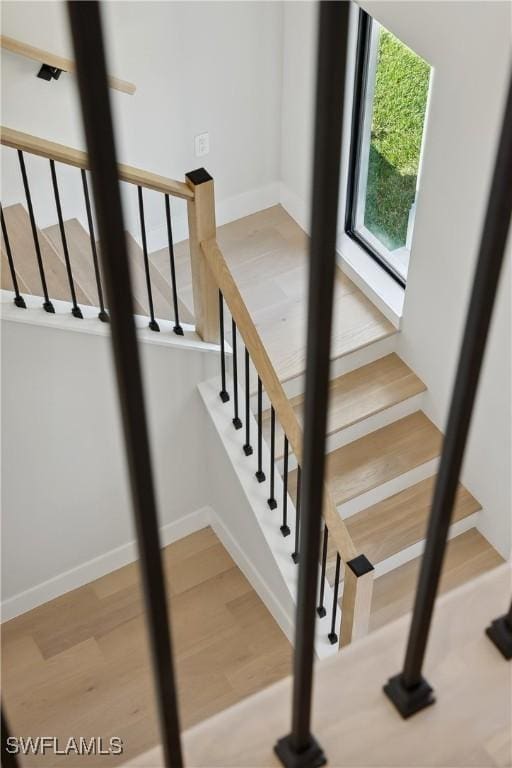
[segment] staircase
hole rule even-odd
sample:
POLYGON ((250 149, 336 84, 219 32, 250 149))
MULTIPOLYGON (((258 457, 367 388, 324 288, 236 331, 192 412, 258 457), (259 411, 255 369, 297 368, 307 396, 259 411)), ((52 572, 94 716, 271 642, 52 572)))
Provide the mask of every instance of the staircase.
MULTIPOLYGON (((217 380, 202 384, 201 395, 237 477, 253 507, 254 519, 294 600, 298 568, 290 556, 297 550, 298 479, 303 421, 307 271, 307 237, 279 205, 216 229, 212 179, 204 172, 189 173, 189 186, 151 175, 148 186, 154 190, 157 178, 165 195, 171 189, 189 202, 190 242, 179 243, 174 250, 179 316, 184 323, 196 323, 199 337, 208 342, 218 339, 219 291, 223 297, 225 349, 220 352, 228 383, 217 380), (233 429, 231 419, 236 391, 244 429, 233 429), (253 456, 245 456, 241 450, 246 428, 250 427, 253 456), (243 382, 245 349, 250 353, 250 382, 243 382), (285 498, 291 535, 282 536, 285 498), (254 475, 256 457, 264 480, 259 484, 254 475), (224 402, 218 396, 220 388, 229 390, 231 400, 224 402), (285 434, 289 442, 289 456, 284 456, 285 434), (239 365, 236 380, 234 366, 235 356, 239 365), (276 416, 273 432, 271 404, 276 416), (267 486, 275 467, 272 488, 267 486), (234 322, 238 335, 231 335, 234 322), (250 420, 244 418, 247 405, 250 420)), ((336 278, 327 445, 327 503, 323 513, 329 533, 325 558, 319 560, 321 591, 316 649, 321 656, 335 652, 344 618, 361 628, 350 632, 344 643, 407 613, 411 607, 443 436, 422 410, 425 385, 396 353, 398 331, 339 269, 336 278), (370 569, 362 573, 368 581, 358 608, 359 573, 347 587, 348 566, 362 556, 370 569)), ((477 530, 480 504, 460 485, 454 512, 441 589, 449 590, 502 563, 502 558, 477 530)), ((173 321, 168 247, 149 255, 146 274, 144 253, 131 234, 127 233, 135 313, 149 316, 148 283, 158 323, 173 321)), ((28 211, 20 202, 3 210, 21 294, 41 296, 41 279, 34 253, 33 233, 28 211)), ((98 283, 91 258, 91 235, 75 217, 63 222, 78 305, 98 307, 98 283)), ((68 302, 70 293, 61 229, 57 224, 36 230, 51 299, 68 302)), ((1 289, 13 291, 5 243, 2 239, 1 289)), ((54 145, 45 142, 44 156, 51 157, 54 145)), ((76 150, 69 151, 69 164, 76 165, 76 150)), ((139 184, 142 172, 135 169, 132 183, 139 184)), ((123 166, 125 176, 134 170, 123 166)), ((69 150, 60 148, 59 159, 69 150)))
MULTIPOLYGON (((422 410, 425 385, 395 352, 398 334, 367 300, 341 272, 337 279, 348 286, 336 296, 337 305, 333 349, 342 354, 333 355, 327 436, 327 487, 357 551, 365 554, 374 567, 375 583, 368 626, 373 630, 411 611, 443 436, 422 410), (344 316, 338 306, 348 294, 354 309, 349 330, 343 328, 344 316), (371 326, 362 321, 360 332, 353 323, 353 316, 366 318, 373 311, 371 326)), ((460 484, 454 510, 441 590, 448 591, 503 563, 502 558, 477 529, 480 503, 460 484)), ((260 307, 254 311, 255 325, 264 342, 300 426, 303 422, 303 368, 296 362, 304 359, 304 349, 288 351, 297 341, 291 333, 289 339, 278 324, 275 337, 268 340, 269 326, 265 321, 269 315, 283 318, 282 327, 288 326, 287 301, 277 305, 260 307), (295 359, 292 375, 289 359, 295 359)), ((253 287, 243 280, 248 267, 232 250, 225 260, 247 306, 265 289, 268 271, 275 270, 276 253, 272 249, 267 256, 260 254, 257 261, 262 284, 254 287, 258 275, 253 267, 253 287)), ((201 391, 207 407, 216 423, 229 420, 230 403, 222 404, 218 398, 219 380, 201 391)), ((297 492, 297 461, 291 450, 288 459, 288 518, 294 521, 297 492)), ((338 549, 329 537, 325 590, 332 602, 338 549)), ((281 480, 284 480, 284 431, 276 419, 274 456, 281 480)), ((271 412, 269 400, 262 414, 262 433, 265 443, 264 464, 271 459, 271 412)), ((237 432, 218 428, 219 435, 230 455, 241 448, 237 432)), ((251 385, 252 435, 257 431, 256 371, 251 385)), ((262 513, 260 497, 255 512, 264 531, 271 515, 279 517, 279 511, 262 513)), ((271 209, 269 230, 275 229, 276 217, 281 216, 282 227, 291 225, 287 214, 271 209)), ((296 261, 305 260, 306 244, 296 231, 296 261)), ((266 212, 253 216, 248 226, 254 239, 255 220, 259 217, 261 230, 266 212)), ((237 350, 239 383, 244 350, 238 337, 237 350)), ((229 225, 218 229, 218 243, 227 242, 229 225)), ((285 539, 288 559, 294 549, 293 534, 285 539)), ((295 285, 295 300, 305 306, 305 289, 301 294, 295 285)), ((286 579, 288 564, 274 551, 286 579)), ((259 231, 259 238, 268 244, 271 233, 259 231)), ((342 606, 343 583, 338 584, 338 605, 342 606)), ((240 463, 232 463, 241 480, 240 463)), ((319 656, 330 655, 317 644, 319 656)), ((245 394, 240 386, 238 397, 241 403, 245 394)), ((229 328, 230 313, 223 323, 229 328)), ((260 495, 253 479, 254 493, 260 495)))
MULTIPOLYGON (((34 247, 28 213, 22 204, 16 204, 3 209, 11 247, 16 259, 16 266, 21 292, 37 296, 41 295, 41 284, 34 253, 34 247)), ((77 219, 73 218, 64 222, 78 305, 98 307, 97 289, 91 256, 91 246, 89 234, 77 219)), ((37 230, 50 295, 53 299, 69 301, 69 286, 67 281, 63 248, 59 225, 55 225, 37 230)), ((156 317, 168 321, 173 319, 169 297, 171 290, 171 282, 168 273, 168 252, 166 248, 167 261, 152 258, 150 264, 153 303, 156 317)), ((149 316, 149 311, 142 250, 131 234, 126 233, 132 279, 135 314, 149 316)), ((1 284, 2 289, 12 290, 12 281, 7 267, 5 251, 3 246, 1 284)), ((193 316, 178 297, 180 320, 187 324, 194 324, 193 316)))

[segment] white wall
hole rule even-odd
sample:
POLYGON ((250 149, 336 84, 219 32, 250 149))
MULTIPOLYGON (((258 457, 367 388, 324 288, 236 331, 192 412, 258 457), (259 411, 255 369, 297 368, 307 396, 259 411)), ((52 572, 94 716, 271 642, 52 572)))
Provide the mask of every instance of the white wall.
MULTIPOLYGON (((506 78, 510 63, 511 5, 500 2, 387 2, 367 0, 360 4, 434 67, 434 75, 421 180, 399 352, 427 384, 426 412, 440 428, 444 428, 475 260, 503 104, 506 78)), ((463 480, 485 508, 479 525, 482 531, 503 555, 509 556, 511 541, 511 503, 510 308, 510 246, 508 267, 503 277, 463 472, 463 480)), ((286 3, 284 18, 284 53, 282 137, 291 137, 287 150, 283 145, 281 171, 285 203, 292 214, 307 227, 309 222, 309 191, 312 133, 313 88, 310 75, 315 65, 315 13, 312 3, 286 3), (296 87, 303 80, 304 88, 296 87)), ((349 135, 350 103, 346 111, 345 140, 349 135)), ((339 245, 342 255, 348 241, 340 237, 339 245)), ((352 24, 351 52, 354 48, 354 23, 352 24)), ((349 144, 344 142, 344 168, 349 144)), ((340 206, 340 229, 344 209, 340 206)))
MULTIPOLYGON (((278 202, 281 77, 281 3, 261 2, 120 2, 104 2, 110 72, 137 85, 134 97, 111 90, 118 142, 118 153, 120 161, 181 180, 186 172, 204 164, 215 178, 218 216, 221 223, 278 202), (194 135, 210 132, 211 154, 198 159, 194 154, 194 135)), ((59 81, 49 83, 35 78, 38 64, 2 51, 2 124, 75 147, 83 147, 83 141, 75 78, 63 74, 59 81)), ((15 2, 8 0, 2 3, 2 32, 58 54, 72 56, 64 2, 15 2)), ((46 160, 30 159, 29 171, 37 187, 35 205, 43 226, 55 221, 46 160)), ((22 199, 19 176, 12 150, 3 150, 3 204, 22 199)), ((163 245, 163 202, 158 195, 148 192, 146 206, 151 248, 163 245)), ((77 172, 58 169, 63 179, 76 178, 72 195, 70 186, 63 202, 66 215, 84 218, 77 172)), ((136 190, 128 187, 131 193, 126 195, 129 229, 138 237, 136 190)), ((184 203, 176 202, 176 239, 186 236, 184 203)))
MULTIPOLYGON (((90 561, 105 555, 110 564, 113 550, 128 545, 134 538, 125 459, 108 336, 54 328, 3 319, 2 326, 2 601, 8 600, 72 569, 88 569, 90 561)), ((160 522, 164 527, 209 504, 210 500, 207 472, 208 456, 204 437, 207 417, 195 385, 216 373, 219 353, 144 343, 140 343, 160 522)))

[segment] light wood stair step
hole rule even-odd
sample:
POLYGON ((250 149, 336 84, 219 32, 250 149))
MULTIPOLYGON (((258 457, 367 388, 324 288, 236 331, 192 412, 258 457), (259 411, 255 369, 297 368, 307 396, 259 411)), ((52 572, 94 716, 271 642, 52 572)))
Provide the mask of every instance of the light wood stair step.
MULTIPOLYGON (((427 525, 436 477, 432 476, 356 514, 346 518, 345 522, 350 535, 358 551, 365 554, 374 566, 425 539, 427 525)), ((453 513, 452 522, 457 522, 479 511, 481 507, 477 500, 461 485, 459 485, 453 513)), ((330 585, 334 583, 336 551, 332 543, 329 539, 326 573, 330 585)))
MULTIPOLYGON (((423 392, 426 388, 424 384, 396 354, 392 353, 375 361, 337 378, 330 383, 327 435, 331 435, 356 423, 423 392)), ((276 450, 275 454, 277 459, 283 458, 284 433, 278 421, 276 421, 275 440, 276 450)), ((301 425, 303 424, 304 395, 302 394, 289 400, 301 425)), ((263 435, 270 446, 270 408, 263 413, 263 435)))
MULTIPOLYGON (((43 292, 28 213, 21 204, 15 204, 4 209, 5 221, 17 274, 25 287, 24 291, 32 295, 42 296, 43 292)), ((63 261, 53 246, 39 229, 38 235, 49 298, 67 301, 71 300, 65 265, 63 261)), ((81 289, 77 286, 77 299, 79 303, 87 303, 87 298, 81 289)), ((10 282, 10 275, 5 275, 6 285, 10 282)), ((2 288, 4 285, 2 276, 2 288)))
MULTIPOLYGON (((441 449, 442 436, 440 432, 422 411, 418 411, 377 430, 336 450, 328 455, 326 472, 327 482, 334 500, 338 506, 358 496, 398 477, 438 457, 441 449)), ((295 498, 297 469, 289 473, 289 489, 295 498)))
MULTIPOLYGON (((191 279, 190 254, 188 248, 188 240, 175 245, 175 270, 178 300, 179 322, 194 324, 193 297, 191 279)), ((150 268, 152 277, 160 287, 161 292, 166 296, 172 297, 171 288, 170 257, 168 248, 163 248, 149 254, 150 268)))
MULTIPOLYGON (((75 285, 79 287, 87 299, 84 303, 93 306, 98 306, 99 304, 90 239, 88 232, 84 229, 78 220, 74 218, 66 221, 64 225, 75 285)), ((57 252, 64 263, 64 255, 59 224, 44 228, 43 233, 57 252)))
MULTIPOLYGON (((440 594, 447 592, 477 577, 504 562, 502 557, 476 529, 471 529, 448 542, 440 587, 440 594)), ((419 557, 380 577, 375 580, 369 629, 374 630, 406 614, 412 609, 421 559, 419 557)))
MULTIPOLYGON (((381 562, 424 539, 429 515, 436 477, 432 476, 346 519, 347 528, 358 551, 363 552, 374 565, 381 562)), ((454 507, 452 522, 457 522, 479 511, 481 507, 477 500, 461 485, 459 485, 454 507)))

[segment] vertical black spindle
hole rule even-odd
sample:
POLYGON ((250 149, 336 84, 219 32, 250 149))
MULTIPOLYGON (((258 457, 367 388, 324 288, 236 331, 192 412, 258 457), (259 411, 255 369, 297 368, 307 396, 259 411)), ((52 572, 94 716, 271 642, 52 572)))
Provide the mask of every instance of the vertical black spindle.
POLYGON ((89 232, 95 277, 97 289, 100 311, 97 317, 103 322, 109 322, 108 314, 105 309, 101 281, 95 236, 93 219, 90 201, 86 171, 81 168, 81 174, 89 232))
POLYGON ((256 474, 256 477, 259 483, 265 482, 266 477, 262 465, 262 383, 260 378, 258 375, 257 396, 257 428, 258 432, 257 437, 257 445, 258 467, 256 474))
POLYGON ((512 604, 511 602, 508 613, 492 621, 491 625, 486 630, 486 634, 502 654, 506 660, 512 659, 512 604))
POLYGON ((326 617, 326 610, 324 604, 324 593, 326 573, 326 569, 328 546, 328 528, 324 523, 321 569, 320 580, 320 590, 319 603, 317 609, 317 613, 320 618, 326 617))
POLYGON ((44 298, 43 307, 46 312, 51 313, 55 313, 54 307, 49 298, 40 245, 34 214, 32 202, 24 159, 23 152, 18 150, 18 157, 21 171, 27 206, 34 244, 44 298))
POLYGON ((277 502, 274 495, 275 475, 275 411, 272 405, 271 408, 271 438, 270 474, 270 496, 267 502, 270 509, 274 509, 277 508, 277 502))
POLYGON ((168 238, 171 276, 171 283, 174 311, 174 319, 175 323, 173 329, 174 333, 178 335, 183 335, 183 329, 180 324, 179 317, 177 290, 176 282, 174 249, 173 240, 171 220, 171 215, 169 195, 165 193, 165 202, 166 218, 168 238))
POLYGON ((312 697, 319 553, 320 549, 322 512, 324 495, 325 454, 334 286, 336 263, 336 249, 342 132, 349 18, 349 2, 318 2, 319 21, 314 142, 314 152, 310 239, 305 401, 304 414, 304 445, 301 465, 304 473, 302 495, 299 574, 297 598, 291 732, 276 743, 275 751, 281 762, 288 768, 299 765, 303 768, 317 768, 327 762, 323 751, 311 732, 312 697))
POLYGON ((283 470, 283 501, 282 524, 280 528, 281 532, 284 537, 288 536, 291 532, 287 522, 288 494, 288 477, 289 455, 289 443, 285 434, 284 439, 284 447, 283 470))
POLYGON ((425 548, 421 565, 405 658, 402 672, 389 679, 383 690, 405 719, 435 702, 433 690, 421 673, 442 569, 457 487, 473 410, 495 300, 509 231, 512 209, 512 80, 511 76, 482 233, 457 368, 427 531, 425 548))
POLYGON ((0 725, 1 729, 0 748, 0 763, 3 768, 18 768, 19 764, 17 755, 12 750, 12 746, 8 741, 11 735, 4 711, 3 704, 0 704, 0 725))
POLYGON ((226 387, 226 374, 225 351, 224 324, 224 308, 223 295, 219 289, 219 319, 220 341, 221 371, 221 388, 219 395, 223 403, 228 402, 230 398, 226 387))
POLYGON ((9 239, 2 207, 0 203, 0 213, 1 225, 10 272, 15 295, 14 300, 15 305, 20 308, 26 308, 26 304, 24 299, 21 295, 19 291, 18 283, 9 239))
POLYGON ((237 353, 237 341, 236 324, 233 318, 232 321, 232 336, 233 358, 233 391, 234 415, 232 422, 236 430, 242 428, 242 423, 239 417, 238 388, 238 376, 237 353))
POLYGON ((250 441, 250 362, 248 349, 245 347, 245 426, 245 443, 243 447, 243 450, 246 456, 252 455, 253 451, 250 441))
POLYGON ((140 221, 143 254, 145 275, 148 299, 150 317, 149 328, 158 333, 160 330, 159 326, 155 319, 152 293, 151 280, 146 234, 142 186, 138 186, 138 198, 140 221))
POLYGON ((338 642, 338 636, 335 630, 338 605, 338 600, 340 576, 340 571, 341 559, 339 554, 337 552, 336 561, 333 602, 332 609, 331 628, 328 637, 331 644, 334 644, 338 642))
POLYGON ((296 492, 295 515, 295 529, 294 550, 291 556, 295 564, 297 564, 299 560, 299 556, 300 516, 301 494, 301 469, 299 465, 297 468, 297 483, 296 492))
POLYGON ((68 281, 72 303, 72 315, 76 318, 83 319, 83 315, 81 310, 77 303, 76 293, 74 283, 66 234, 64 225, 56 172, 54 159, 49 159, 51 175, 60 233, 68 281))
POLYGON ((150 641, 163 751, 163 762, 167 768, 181 768, 183 762, 169 614, 160 542, 158 519, 141 369, 134 318, 132 290, 118 177, 118 170, 109 95, 100 11, 100 4, 96 2, 75 2, 67 3, 71 28, 81 104, 91 170, 99 233, 102 245, 101 252, 111 318, 111 335, 127 457, 147 619, 146 623, 150 641))

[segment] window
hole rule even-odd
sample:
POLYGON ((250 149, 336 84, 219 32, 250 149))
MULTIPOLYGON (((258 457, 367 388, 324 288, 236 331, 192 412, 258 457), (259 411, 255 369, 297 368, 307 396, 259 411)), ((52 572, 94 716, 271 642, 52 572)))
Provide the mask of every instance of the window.
POLYGON ((360 11, 357 51, 347 205, 345 228, 348 235, 354 239, 398 281, 405 287, 415 215, 416 198, 431 70, 429 65, 386 29, 364 12, 360 11))

